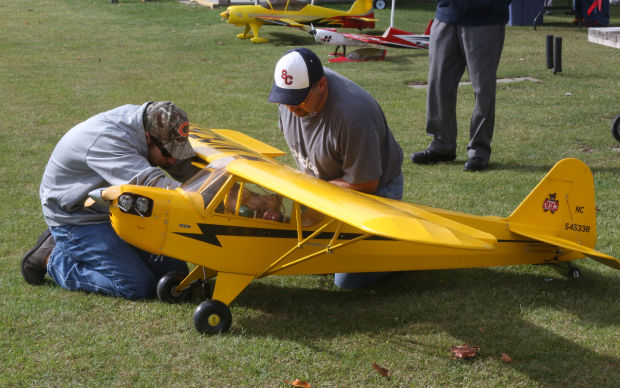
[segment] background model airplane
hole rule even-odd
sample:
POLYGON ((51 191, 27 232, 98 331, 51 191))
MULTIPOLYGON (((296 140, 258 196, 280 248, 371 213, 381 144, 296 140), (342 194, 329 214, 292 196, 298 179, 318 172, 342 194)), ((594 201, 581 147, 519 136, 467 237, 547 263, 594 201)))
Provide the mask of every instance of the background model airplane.
POLYGON ((394 22, 395 0, 392 1, 390 24, 382 36, 360 34, 348 33, 342 33, 333 28, 313 28, 309 33, 315 36, 315 40, 319 43, 337 45, 336 50, 331 54, 334 58, 330 59, 329 62, 361 61, 385 58, 385 49, 378 55, 370 55, 365 60, 365 54, 361 50, 358 55, 347 57, 346 52, 346 46, 368 46, 379 47, 384 46, 398 48, 421 49, 429 49, 430 31, 433 21, 430 21, 423 35, 418 35, 405 31, 394 28, 394 22), (338 48, 343 45, 343 54, 338 56, 338 48))
MULTIPOLYGON (((442 269, 567 262, 588 256, 604 264, 620 269, 620 260, 596 250, 596 217, 593 178, 589 168, 578 159, 565 159, 557 163, 513 213, 506 218, 470 215, 392 200, 344 189, 300 172, 271 158, 284 153, 239 132, 228 130, 211 130, 193 126, 190 136, 193 149, 204 161, 202 170, 176 190, 130 185, 117 186, 106 189, 101 196, 110 202, 111 224, 122 239, 149 252, 177 258, 196 265, 188 277, 178 273, 167 274, 158 282, 157 295, 161 301, 176 302, 190 297, 192 287, 216 276, 212 297, 199 305, 192 316, 197 331, 211 334, 229 330, 232 320, 229 304, 255 279, 270 275, 325 274, 340 272, 369 272, 442 269)), ((571 275, 578 278, 579 270, 569 265, 571 275)))
POLYGON ((262 2, 258 5, 247 5, 231 6, 220 14, 228 23, 245 27, 244 32, 236 36, 241 39, 249 39, 255 43, 265 42, 269 39, 259 37, 259 30, 262 25, 276 25, 294 27, 301 27, 312 24, 316 26, 351 28, 361 29, 366 28, 374 28, 375 24, 374 14, 372 10, 372 0, 356 0, 348 11, 343 11, 317 6, 296 0, 274 0, 262 2))
POLYGON ((339 56, 346 57, 346 46, 368 46, 416 49, 428 49, 432 19, 423 35, 415 34, 392 27, 388 27, 382 36, 371 35, 352 33, 343 33, 331 28, 314 28, 308 32, 313 35, 318 43, 337 45, 336 49, 332 55, 338 56, 338 47, 343 46, 343 53, 339 56))

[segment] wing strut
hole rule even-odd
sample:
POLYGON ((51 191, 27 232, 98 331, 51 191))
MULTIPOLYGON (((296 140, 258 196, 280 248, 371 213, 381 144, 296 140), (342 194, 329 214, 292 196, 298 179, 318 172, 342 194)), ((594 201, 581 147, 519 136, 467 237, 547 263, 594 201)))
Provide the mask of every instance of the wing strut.
POLYGON ((301 220, 301 212, 299 204, 295 204, 296 223, 298 239, 298 243, 276 260, 260 274, 256 277, 259 278, 276 273, 290 267, 301 263, 323 254, 331 253, 335 250, 341 248, 372 236, 372 234, 363 234, 350 240, 336 244, 340 235, 343 223, 338 220, 336 228, 330 241, 327 245, 319 244, 325 248, 283 265, 278 266, 282 261, 298 249, 302 249, 306 245, 317 245, 309 242, 336 221, 336 219, 331 218, 311 234, 303 240, 303 234, 301 220))
MULTIPOLYGON (((278 259, 275 261, 260 274, 257 278, 263 277, 273 273, 272 269, 297 249, 301 249, 306 243, 320 233, 334 222, 336 220, 332 218, 320 227, 309 236, 302 240, 300 238, 302 234, 301 227, 301 222, 297 220, 298 243, 278 259)), ((297 206, 296 213, 298 213, 299 209, 297 206)))
POLYGON ((301 263, 311 259, 322 254, 331 253, 335 250, 354 243, 361 240, 365 239, 371 236, 371 234, 364 234, 366 235, 361 235, 355 238, 333 246, 328 246, 325 248, 312 254, 303 257, 287 264, 281 266, 267 273, 268 275, 273 274, 280 271, 290 267, 301 263))

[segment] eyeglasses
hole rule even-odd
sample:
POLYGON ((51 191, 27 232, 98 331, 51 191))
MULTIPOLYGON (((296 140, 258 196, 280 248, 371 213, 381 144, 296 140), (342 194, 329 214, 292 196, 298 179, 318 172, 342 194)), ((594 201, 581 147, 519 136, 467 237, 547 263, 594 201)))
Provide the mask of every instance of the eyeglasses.
POLYGON ((156 145, 162 154, 163 157, 168 158, 172 157, 172 156, 164 146, 160 139, 157 138, 153 136, 151 136, 151 138, 152 142, 156 145))

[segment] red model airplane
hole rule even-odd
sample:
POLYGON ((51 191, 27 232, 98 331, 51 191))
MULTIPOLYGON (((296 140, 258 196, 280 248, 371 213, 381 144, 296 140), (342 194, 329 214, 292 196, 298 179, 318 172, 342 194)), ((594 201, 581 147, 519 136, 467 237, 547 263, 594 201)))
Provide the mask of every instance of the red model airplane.
POLYGON ((352 33, 342 33, 332 28, 315 28, 309 31, 318 43, 338 45, 333 55, 337 57, 346 58, 346 46, 383 46, 397 48, 420 49, 429 49, 430 30, 433 21, 431 20, 428 25, 426 30, 423 35, 412 33, 389 26, 382 36, 371 35, 352 33), (343 46, 343 53, 339 56, 337 52, 340 46, 343 46))

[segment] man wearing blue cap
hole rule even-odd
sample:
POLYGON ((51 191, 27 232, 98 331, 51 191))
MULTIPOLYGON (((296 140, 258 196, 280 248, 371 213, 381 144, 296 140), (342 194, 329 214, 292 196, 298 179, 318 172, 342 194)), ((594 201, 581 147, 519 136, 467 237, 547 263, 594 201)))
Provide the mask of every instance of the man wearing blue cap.
MULTIPOLYGON (((273 85, 268 101, 279 104, 279 126, 294 157, 299 170, 339 186, 392 199, 403 199, 403 177, 401 171, 403 156, 401 148, 389 128, 382 110, 377 101, 358 85, 328 68, 324 68, 315 53, 305 48, 297 48, 286 52, 276 65, 273 85)), ((335 284, 343 288, 362 288, 370 285, 384 277, 386 273, 367 273, 345 274, 335 275, 335 284)))

